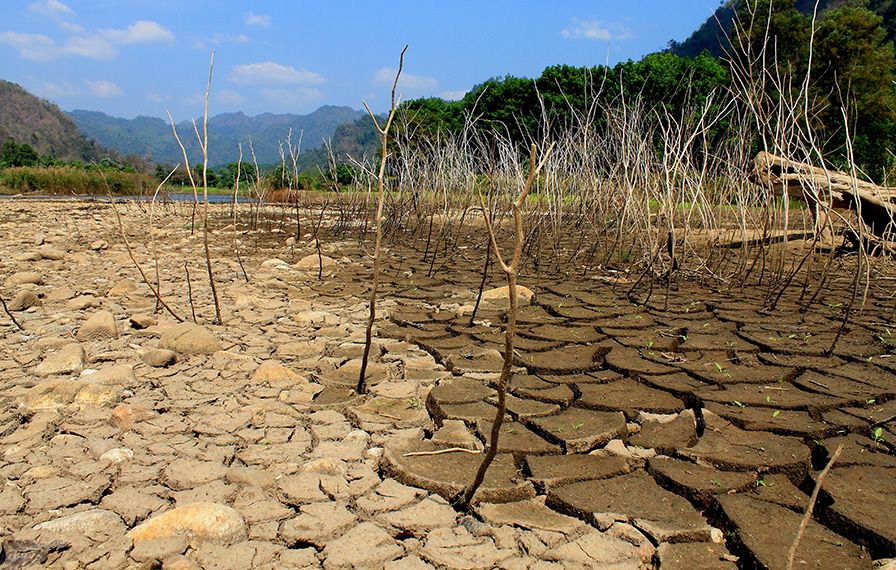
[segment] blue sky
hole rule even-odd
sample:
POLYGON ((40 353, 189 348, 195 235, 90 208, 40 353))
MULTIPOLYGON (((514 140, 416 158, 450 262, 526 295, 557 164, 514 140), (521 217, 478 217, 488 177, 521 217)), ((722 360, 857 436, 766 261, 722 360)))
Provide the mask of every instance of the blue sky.
POLYGON ((458 97, 475 84, 498 75, 538 76, 543 68, 552 64, 591 65, 637 58, 664 48, 669 39, 683 40, 717 7, 719 0, 457 0, 453 1, 403 0, 368 2, 341 0, 293 1, 195 0, 4 0, 0 32, 0 76, 60 105, 64 110, 81 108, 129 118, 139 115, 164 116, 167 108, 177 120, 201 115, 210 50, 217 50, 209 113, 240 111, 253 115, 265 112, 305 114, 326 103, 361 108, 363 99, 376 111, 385 110, 401 47, 409 44, 400 92, 404 99, 425 96, 458 97))

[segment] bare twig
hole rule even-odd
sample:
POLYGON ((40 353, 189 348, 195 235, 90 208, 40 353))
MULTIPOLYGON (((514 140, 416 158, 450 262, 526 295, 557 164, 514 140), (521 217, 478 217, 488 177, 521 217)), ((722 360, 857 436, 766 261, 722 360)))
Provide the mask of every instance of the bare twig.
POLYGON ((793 542, 790 547, 787 561, 786 570, 793 570, 794 563, 798 547, 804 533, 809 523, 812 518, 812 514, 825 478, 839 457, 843 449, 843 445, 840 444, 826 466, 819 475, 814 489, 809 501, 806 511, 802 519, 793 542))
POLYGON ((9 309, 5 301, 0 294, 0 303, 2 303, 3 308, 5 312, 10 318, 14 325, 20 330, 25 331, 24 327, 20 324, 12 313, 9 309))

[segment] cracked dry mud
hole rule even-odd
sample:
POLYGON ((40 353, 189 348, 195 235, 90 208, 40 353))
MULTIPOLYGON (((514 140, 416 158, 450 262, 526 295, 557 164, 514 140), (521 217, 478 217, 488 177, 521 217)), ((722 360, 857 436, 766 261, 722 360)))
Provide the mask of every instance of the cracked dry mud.
MULTIPOLYGON (((0 516, 6 568, 40 563, 59 568, 715 568, 782 567, 818 471, 841 442, 845 450, 823 486, 818 507, 797 554, 797 567, 869 568, 873 559, 896 557, 894 423, 896 411, 892 329, 893 300, 875 290, 832 355, 825 354, 841 315, 832 309, 799 314, 788 297, 770 314, 746 291, 721 292, 686 284, 637 306, 626 299, 624 289, 597 279, 526 276, 520 281, 536 295, 521 311, 514 373, 499 454, 476 498, 473 514, 457 513, 450 504, 470 481, 495 414, 495 384, 503 358, 502 301, 486 300, 473 324, 469 316, 479 282, 480 255, 429 277, 420 252, 396 247, 388 252, 366 397, 353 395, 362 349, 370 266, 354 239, 321 238, 325 258, 318 260, 313 240, 288 240, 289 222, 264 222, 257 232, 229 226, 227 209, 214 210, 213 255, 224 324, 214 324, 199 235, 191 236, 189 207, 158 209, 154 236, 164 297, 187 324, 158 309, 127 255, 108 204, 1 201, 3 293, 25 331, 1 320, 0 516), (188 265, 198 325, 192 322, 184 264, 188 265)), ((154 280, 146 211, 122 205, 137 260, 154 280)))

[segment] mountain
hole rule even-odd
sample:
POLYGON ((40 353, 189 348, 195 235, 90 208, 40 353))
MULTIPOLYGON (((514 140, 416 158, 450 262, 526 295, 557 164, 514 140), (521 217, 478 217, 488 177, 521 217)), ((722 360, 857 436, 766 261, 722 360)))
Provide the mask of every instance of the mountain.
MULTIPOLYGON (((671 41, 668 49, 676 55, 694 57, 707 50, 716 58, 724 55, 723 47, 727 42, 727 37, 732 31, 736 9, 745 0, 725 0, 707 20, 685 40, 681 42, 671 41)), ((865 0, 860 3, 883 19, 883 25, 887 32, 887 39, 892 42, 896 37, 896 0, 865 0)), ((818 0, 818 13, 848 4, 855 4, 856 0, 818 0)), ((794 5, 799 12, 810 16, 815 9, 816 0, 796 0, 794 5)))
POLYGON ((0 143, 11 137, 17 144, 28 144, 42 155, 48 155, 58 159, 88 161, 98 160, 108 153, 98 145, 84 137, 73 120, 55 105, 31 94, 17 84, 0 79, 0 143))
MULTIPOLYGON (((307 115, 265 113, 251 118, 241 112, 220 114, 210 117, 208 122, 209 146, 209 164, 216 166, 238 161, 239 153, 238 144, 243 143, 243 161, 252 161, 249 144, 250 139, 258 164, 280 163, 279 143, 286 140, 289 129, 293 130, 292 141, 296 145, 300 131, 302 135, 302 152, 323 146, 323 140, 331 138, 340 125, 351 123, 367 114, 344 106, 324 106, 307 115)), ((123 154, 147 157, 156 162, 175 164, 182 161, 182 154, 169 124, 160 118, 141 116, 131 119, 116 118, 97 111, 74 110, 69 115, 85 135, 123 154)), ((191 120, 177 123, 178 134, 189 152, 191 162, 195 163, 202 159, 191 120)))

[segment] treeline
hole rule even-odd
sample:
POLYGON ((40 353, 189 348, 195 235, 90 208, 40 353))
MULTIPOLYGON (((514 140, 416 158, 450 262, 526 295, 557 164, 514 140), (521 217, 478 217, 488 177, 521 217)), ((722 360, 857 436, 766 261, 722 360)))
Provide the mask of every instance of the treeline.
MULTIPOLYGON (((754 83, 763 87, 766 100, 792 102, 799 97, 808 109, 805 129, 812 129, 819 151, 831 165, 845 168, 851 163, 875 181, 886 181, 896 170, 896 159, 892 150, 896 141, 896 64, 890 24, 860 1, 824 3, 828 6, 815 21, 793 0, 745 0, 727 2, 719 9, 730 12, 730 22, 739 21, 741 26, 730 25, 729 35, 740 48, 749 46, 754 83)), ((440 133, 459 133, 468 119, 474 120, 477 130, 495 130, 522 144, 547 129, 563 130, 575 125, 576 117, 585 117, 599 129, 603 122, 602 108, 622 103, 639 106, 649 117, 664 112, 679 117, 685 109, 700 109, 711 92, 718 91, 723 98, 726 91, 741 88, 732 83, 731 55, 737 50, 714 50, 724 55, 716 57, 706 50, 692 58, 668 51, 649 54, 639 61, 628 61, 612 66, 576 67, 561 65, 546 68, 538 78, 499 77, 476 86, 457 102, 432 98, 412 100, 403 104, 408 130, 418 136, 436 136, 440 133)), ((713 136, 735 136, 722 121, 713 136)), ((760 140, 745 141, 758 150, 760 140)), ((882 2, 872 2, 877 10, 885 10, 882 2)))

